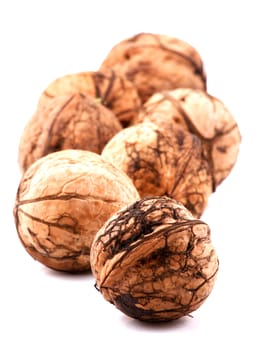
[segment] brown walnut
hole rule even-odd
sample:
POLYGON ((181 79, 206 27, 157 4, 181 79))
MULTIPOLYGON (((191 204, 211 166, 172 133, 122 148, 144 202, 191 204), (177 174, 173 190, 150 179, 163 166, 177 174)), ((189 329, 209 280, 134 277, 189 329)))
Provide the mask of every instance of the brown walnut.
POLYGON ((79 93, 56 97, 43 107, 39 107, 27 124, 21 136, 18 159, 21 170, 25 171, 33 162, 41 157, 53 152, 66 149, 77 149, 88 150, 96 153, 100 153, 105 145, 122 127, 114 113, 90 97, 79 93))
POLYGON ((129 123, 132 118, 135 117, 141 105, 141 102, 137 91, 133 83, 122 76, 118 75, 111 69, 105 69, 101 71, 90 71, 68 74, 58 78, 48 85, 39 98, 39 106, 45 105, 49 101, 56 96, 77 93, 82 93, 99 100, 103 105, 112 110, 121 123, 125 126, 129 123))
POLYGON ((79 150, 65 150, 52 153, 34 162, 23 175, 17 193, 14 211, 17 232, 27 252, 34 258, 43 264, 53 269, 74 272, 84 271, 90 269, 90 249, 92 241, 97 231, 111 215, 123 207, 137 200, 139 196, 131 180, 122 172, 103 160, 101 156, 92 152, 79 150))
POLYGON ((200 140, 194 135, 180 127, 176 126, 165 129, 150 122, 145 122, 124 129, 117 133, 105 146, 101 154, 104 159, 110 162, 118 168, 123 171, 131 178, 141 197, 141 198, 149 195, 167 195, 183 203, 192 213, 195 217, 200 217, 207 205, 209 196, 212 192, 212 179, 208 161, 202 151, 202 146, 200 140))
POLYGON ((96 281, 96 286, 106 300, 113 304, 124 313, 133 318, 148 321, 166 321, 176 319, 189 314, 200 307, 210 294, 215 282, 219 265, 215 249, 211 243, 209 226, 205 222, 194 218, 188 210, 180 203, 168 197, 147 197, 136 202, 118 212, 106 222, 96 235, 91 248, 91 268, 96 281))
POLYGON ((111 49, 101 65, 100 69, 113 68, 115 72, 126 77, 128 79, 133 82, 143 103, 153 94, 158 91, 183 87, 206 89, 206 76, 201 57, 195 48, 182 40, 172 37, 166 35, 150 33, 140 33, 118 43, 111 49))
POLYGON ((143 106, 138 116, 133 122, 133 124, 148 121, 155 123, 160 126, 165 128, 169 127, 173 124, 180 125, 186 130, 197 136, 200 140, 203 146, 203 151, 209 161, 213 182, 213 191, 228 176, 236 162, 241 141, 241 135, 237 124, 232 114, 222 101, 204 91, 196 89, 186 89, 181 88, 170 91, 164 91, 154 94, 143 106))

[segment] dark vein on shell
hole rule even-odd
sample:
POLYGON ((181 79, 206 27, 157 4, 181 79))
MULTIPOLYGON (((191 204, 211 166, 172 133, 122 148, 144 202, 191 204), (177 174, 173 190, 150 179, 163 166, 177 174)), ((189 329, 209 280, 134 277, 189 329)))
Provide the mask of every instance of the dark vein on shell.
POLYGON ((22 206, 22 205, 34 203, 44 201, 50 201, 48 200, 56 201, 54 200, 66 201, 72 199, 77 199, 87 201, 92 200, 90 199, 100 200, 107 203, 113 203, 117 201, 113 199, 106 199, 106 198, 93 195, 82 195, 75 193, 71 193, 73 194, 59 195, 55 194, 42 197, 35 198, 24 200, 19 200, 17 204, 18 207, 22 206))
MULTIPOLYGON (((138 239, 134 244, 134 242, 129 246, 123 250, 119 250, 118 252, 115 252, 114 256, 118 255, 116 254, 121 254, 119 258, 112 266, 108 273, 104 278, 100 284, 102 286, 110 275, 113 270, 121 264, 124 259, 130 254, 132 254, 132 251, 139 246, 145 242, 154 239, 155 234, 157 236, 163 234, 174 234, 182 231, 183 227, 190 228, 191 228, 198 224, 205 224, 202 220, 196 219, 196 220, 180 222, 180 223, 175 222, 175 223, 164 225, 162 228, 155 231, 147 235, 142 237, 142 241, 138 239)), ((116 238, 117 237, 113 237, 111 240, 107 241, 107 245, 110 245, 116 238)), ((100 236, 103 237, 103 235, 100 236)))

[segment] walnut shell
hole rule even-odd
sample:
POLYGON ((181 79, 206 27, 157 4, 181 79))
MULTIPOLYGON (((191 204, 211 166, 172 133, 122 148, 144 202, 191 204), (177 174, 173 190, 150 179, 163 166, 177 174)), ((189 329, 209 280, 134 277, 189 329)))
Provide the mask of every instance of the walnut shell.
POLYGON ((198 88, 206 90, 206 76, 201 57, 195 48, 182 40, 172 37, 166 35, 150 33, 140 33, 118 43, 111 49, 101 65, 100 69, 112 68, 118 73, 133 82, 136 87, 143 104, 153 93, 163 90, 183 87, 198 88))
POLYGON ((61 150, 68 149, 77 149, 88 150, 96 153, 100 153, 105 145, 122 127, 114 113, 90 97, 77 92, 76 94, 55 97, 50 103, 37 110, 26 126, 20 139, 18 159, 21 171, 25 171, 34 161, 50 153, 61 150))
POLYGON ((39 106, 45 105, 49 101, 56 96, 70 94, 79 92, 90 96, 99 100, 103 105, 112 110, 121 123, 125 126, 129 123, 132 118, 135 117, 141 105, 141 101, 134 84, 122 76, 118 75, 111 69, 105 69, 102 71, 91 71, 68 74, 58 78, 49 84, 45 90, 44 90, 39 99, 39 106))
POLYGON ((173 127, 164 129, 150 122, 144 122, 131 127, 126 128, 116 134, 105 146, 101 154, 104 159, 111 162, 115 166, 126 173, 131 178, 139 193, 141 198, 150 195, 167 195, 183 203, 192 213, 195 217, 200 217, 207 205, 209 196, 212 192, 212 178, 210 173, 209 164, 202 151, 202 146, 200 140, 194 135, 179 127, 173 127))
POLYGON ((17 193, 14 209, 14 213, 17 231, 21 241, 29 254, 43 264, 53 269, 74 272, 84 271, 90 269, 90 247, 95 234, 108 218, 119 209, 137 200, 139 196, 133 184, 126 174, 117 169, 107 162, 103 160, 101 156, 92 152, 79 150, 65 150, 52 153, 34 162, 23 175, 17 193))
POLYGON ((181 204, 168 197, 149 197, 138 201, 118 212, 106 222, 96 235, 91 248, 91 268, 96 281, 97 288, 102 294, 104 298, 130 317, 147 321, 166 321, 179 318, 192 312, 200 307, 210 294, 213 288, 217 275, 219 264, 215 249, 211 243, 209 226, 204 222, 194 218, 188 210, 181 204))
POLYGON ((146 121, 150 121, 166 128, 173 123, 181 126, 198 137, 202 142, 204 153, 206 153, 208 158, 213 178, 213 189, 215 190, 220 183, 228 176, 237 160, 241 139, 241 135, 237 124, 232 114, 221 100, 201 90, 187 89, 180 88, 170 91, 164 91, 153 95, 144 105, 138 116, 134 121, 133 124, 146 121))

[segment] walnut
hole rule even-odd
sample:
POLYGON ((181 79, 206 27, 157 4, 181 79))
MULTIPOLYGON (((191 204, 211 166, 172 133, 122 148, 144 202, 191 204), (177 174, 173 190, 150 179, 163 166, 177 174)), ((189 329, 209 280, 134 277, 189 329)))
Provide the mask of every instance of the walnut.
POLYGON ((106 300, 113 304, 125 314, 134 318, 147 321, 166 321, 176 319, 189 314, 200 307, 210 294, 213 288, 217 275, 219 264, 215 249, 211 243, 209 226, 205 222, 194 218, 188 210, 181 204, 168 197, 148 197, 137 201, 119 211, 110 218, 97 233, 91 247, 91 268, 96 281, 96 286, 106 300))
POLYGON ((183 87, 206 89, 206 76, 201 57, 195 48, 182 40, 165 35, 150 33, 140 33, 118 43, 111 49, 101 65, 100 69, 111 68, 128 79, 133 82, 137 89, 143 104, 152 94, 158 91, 183 87))
POLYGON ((79 149, 88 150, 96 153, 100 153, 105 145, 122 127, 114 113, 90 97, 77 92, 76 94, 55 97, 52 101, 43 107, 39 108, 27 124, 21 136, 19 147, 18 161, 22 172, 26 170, 33 162, 43 156, 56 151, 66 149, 79 149))
POLYGON ((112 110, 123 126, 127 125, 133 117, 135 117, 141 105, 141 102, 137 91, 133 83, 122 76, 118 75, 111 69, 105 69, 101 71, 90 71, 68 74, 58 78, 48 85, 39 98, 39 106, 44 105, 53 98, 57 96, 75 93, 79 92, 90 96, 99 100, 103 105, 112 110))
POLYGON ((90 151, 76 150, 65 150, 52 153, 34 162, 23 175, 17 193, 14 209, 14 215, 18 234, 27 252, 34 258, 49 268, 71 272, 78 272, 90 269, 90 249, 92 241, 97 231, 111 215, 123 207, 139 199, 139 195, 130 179, 122 172, 103 160, 101 156, 90 151))
POLYGON ((228 176, 236 162, 238 156, 241 139, 239 128, 232 114, 222 101, 204 91, 195 89, 186 89, 181 88, 171 91, 164 91, 153 95, 144 105, 138 116, 133 123, 134 124, 145 121, 150 121, 167 128, 173 123, 181 126, 198 137, 203 145, 203 151, 209 160, 213 181, 213 191, 228 176))
POLYGON ((196 217, 200 217, 207 205, 209 196, 212 192, 212 179, 208 161, 202 151, 202 145, 199 138, 180 127, 175 126, 167 129, 162 128, 150 122, 145 122, 124 129, 116 134, 106 145, 101 154, 104 159, 110 162, 123 171, 130 177, 140 194, 141 198, 150 195, 167 195, 183 203, 196 217))

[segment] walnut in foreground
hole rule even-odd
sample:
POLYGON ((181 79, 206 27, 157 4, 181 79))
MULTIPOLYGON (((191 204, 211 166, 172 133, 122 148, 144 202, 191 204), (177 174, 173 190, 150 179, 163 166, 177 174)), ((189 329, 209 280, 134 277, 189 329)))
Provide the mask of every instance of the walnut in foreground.
POLYGON ((98 155, 92 152, 79 150, 66 150, 55 152, 41 158, 32 164, 23 175, 18 190, 14 210, 14 214, 18 235, 28 253, 34 258, 43 264, 53 269, 71 272, 78 272, 90 269, 90 246, 97 231, 111 215, 123 207, 137 200, 139 196, 130 179, 123 173, 105 161, 98 155))
POLYGON ((39 107, 27 124, 21 136, 18 158, 21 171, 23 172, 36 160, 50 153, 66 149, 77 149, 86 150, 100 154, 105 145, 122 127, 119 121, 116 117, 113 112, 90 97, 81 93, 75 93, 56 97, 43 107, 39 107))
POLYGON ((118 212, 106 222, 96 235, 91 248, 91 268, 96 281, 96 286, 106 300, 113 304, 125 314, 136 319, 148 321, 166 321, 176 319, 189 314, 200 307, 210 294, 213 288, 216 278, 219 264, 216 252, 211 242, 209 226, 204 222, 194 218, 188 210, 181 204, 168 197, 147 197, 136 202, 118 212))
POLYGON ((163 90, 174 89, 180 87, 198 88, 206 90, 206 77, 201 56, 194 47, 183 41, 177 38, 165 35, 152 33, 140 33, 118 43, 111 49, 101 65, 100 69, 112 68, 118 74, 123 76, 131 81, 136 88, 143 104, 153 93, 163 90))

